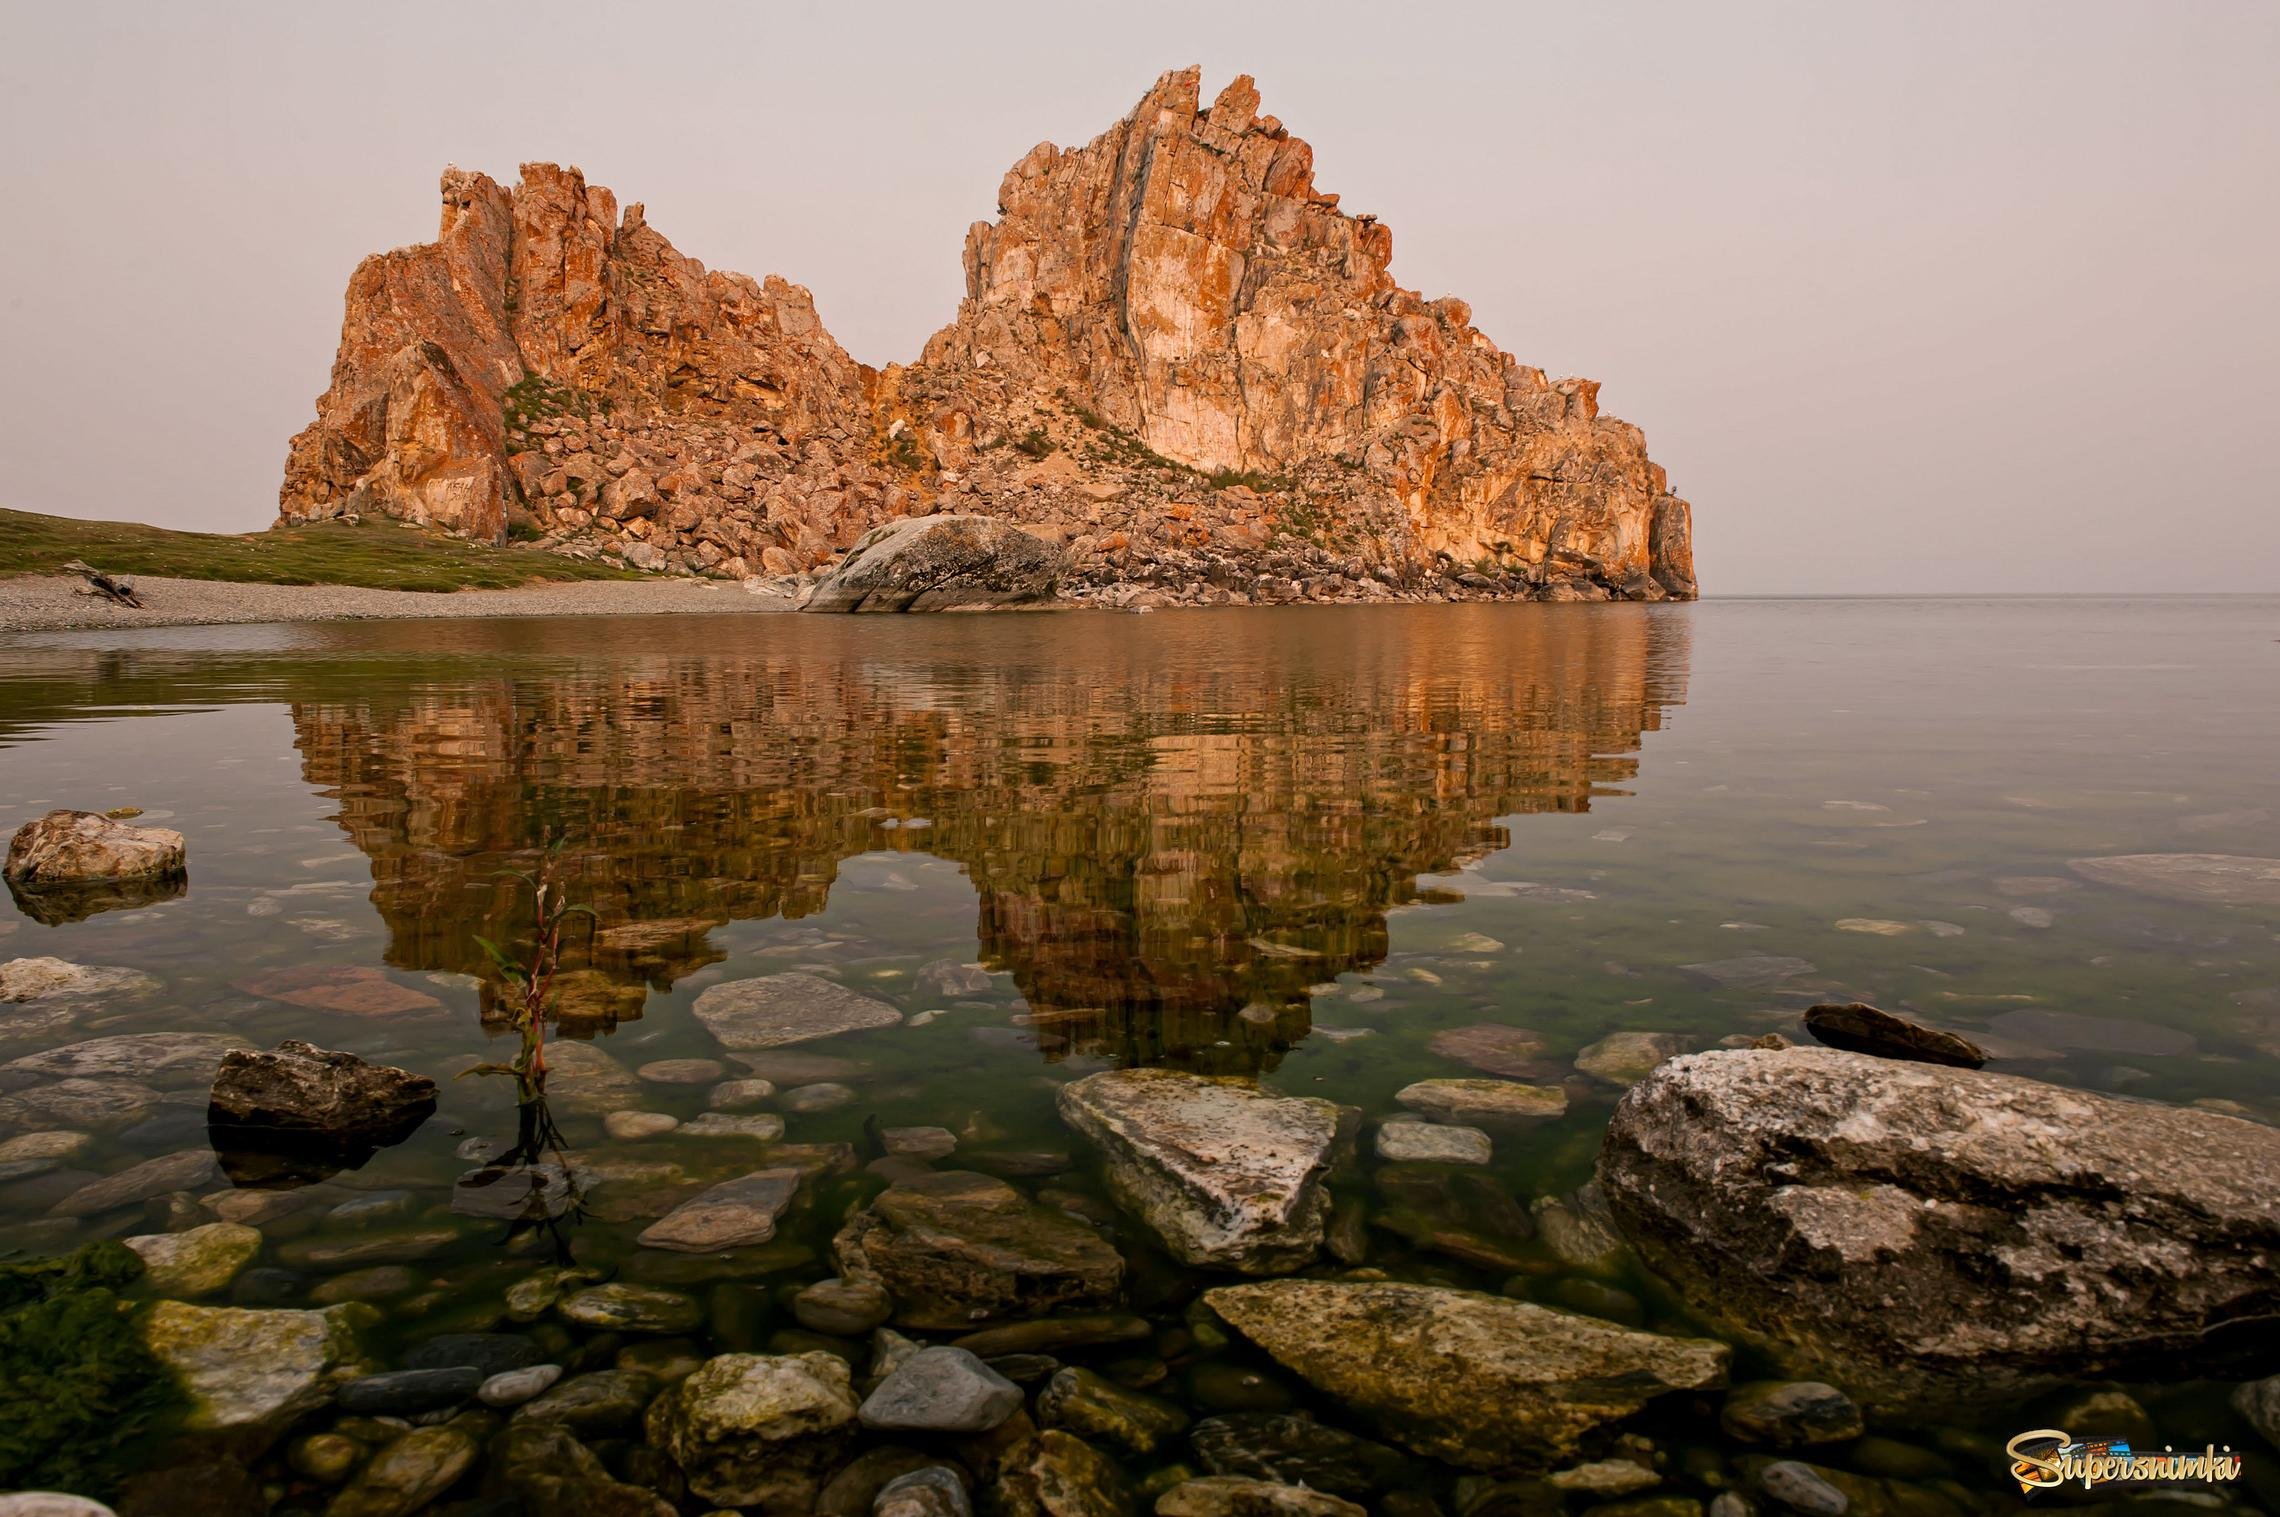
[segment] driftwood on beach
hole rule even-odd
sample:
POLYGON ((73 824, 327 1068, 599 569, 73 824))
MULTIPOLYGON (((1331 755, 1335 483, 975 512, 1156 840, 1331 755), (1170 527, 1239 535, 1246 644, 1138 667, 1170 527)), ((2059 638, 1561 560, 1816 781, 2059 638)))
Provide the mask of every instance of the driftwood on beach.
POLYGON ((142 605, 132 580, 108 575, 75 558, 63 565, 64 569, 81 575, 88 584, 83 593, 102 595, 115 603, 140 609, 142 605))

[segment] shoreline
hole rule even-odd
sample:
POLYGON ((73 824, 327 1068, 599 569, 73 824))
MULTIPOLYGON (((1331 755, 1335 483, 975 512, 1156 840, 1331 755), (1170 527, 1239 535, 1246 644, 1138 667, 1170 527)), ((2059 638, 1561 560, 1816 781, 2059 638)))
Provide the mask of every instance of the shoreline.
POLYGON ((506 589, 475 589, 435 592, 334 585, 284 585, 256 582, 135 576, 136 590, 146 604, 137 610, 82 592, 78 576, 25 575, 0 579, 0 634, 287 622, 528 617, 730 614, 781 614, 793 609, 788 595, 749 591, 736 582, 699 579, 557 581, 506 589))

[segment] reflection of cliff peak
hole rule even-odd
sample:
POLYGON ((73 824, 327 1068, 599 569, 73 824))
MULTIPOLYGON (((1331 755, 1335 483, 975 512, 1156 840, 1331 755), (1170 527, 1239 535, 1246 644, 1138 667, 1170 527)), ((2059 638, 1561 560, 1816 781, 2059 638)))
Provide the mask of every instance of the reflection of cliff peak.
POLYGON ((1383 958, 1386 908, 1412 897, 1415 881, 1509 842, 1499 816, 1578 809, 1634 772, 1639 739, 1682 694, 1685 624, 1635 607, 1531 617, 1452 611, 1426 622, 1326 615, 1246 629, 1222 648, 1193 645, 1206 624, 1098 618, 1031 619, 1018 661, 935 634, 909 658, 808 622, 771 622, 747 653, 721 654, 698 629, 659 630, 638 659, 537 667, 341 699, 297 698, 292 709, 308 778, 339 798, 341 824, 370 859, 394 965, 477 972, 476 936, 510 932, 516 898, 496 871, 529 863, 547 830, 570 838, 575 892, 600 913, 589 969, 567 985, 569 1010, 605 1022, 638 1014, 644 995, 719 957, 704 933, 727 921, 818 912, 844 858, 881 849, 921 850, 962 864, 978 891, 981 950, 1066 1037, 1136 1057, 1222 1039, 1239 1011, 1285 1038, 1305 1030, 1306 987, 1383 958), (924 830, 881 829, 888 815, 929 819, 924 830))

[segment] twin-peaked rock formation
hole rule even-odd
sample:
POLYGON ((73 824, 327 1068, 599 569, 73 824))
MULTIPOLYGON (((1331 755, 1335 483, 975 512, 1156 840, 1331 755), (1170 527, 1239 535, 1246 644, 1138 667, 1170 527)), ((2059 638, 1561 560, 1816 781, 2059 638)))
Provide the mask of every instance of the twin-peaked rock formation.
POLYGON ((705 270, 574 169, 527 164, 513 192, 478 174, 447 171, 439 240, 368 259, 352 278, 340 352, 316 422, 294 440, 281 496, 283 522, 373 513, 639 564, 733 577, 810 572, 883 520, 945 511, 999 517, 1067 546, 1067 592, 1088 599, 1686 598, 1694 593, 1688 513, 1631 425, 1598 415, 1595 382, 1547 379, 1490 344, 1456 298, 1428 301, 1392 281, 1390 231, 1313 187, 1311 149, 1258 110, 1251 80, 1238 77, 1206 111, 1189 69, 1165 75, 1127 119, 1083 149, 1038 146, 1003 181, 998 222, 975 224, 966 242, 967 299, 915 364, 878 371, 854 362, 824 330, 804 288, 705 270))

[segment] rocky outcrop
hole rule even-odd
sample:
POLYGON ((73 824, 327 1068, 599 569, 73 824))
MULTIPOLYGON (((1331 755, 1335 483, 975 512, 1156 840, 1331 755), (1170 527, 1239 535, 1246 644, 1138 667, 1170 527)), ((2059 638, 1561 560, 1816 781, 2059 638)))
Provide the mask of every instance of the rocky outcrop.
POLYGON ((1258 91, 1240 76, 1205 106, 1196 69, 1166 73, 1123 121, 1083 148, 1039 145, 1004 177, 997 218, 968 232, 965 300, 915 364, 874 372, 837 347, 799 286, 706 270, 574 168, 528 163, 512 190, 477 172, 447 170, 438 240, 370 258, 353 275, 332 382, 288 456, 280 522, 375 514, 655 568, 737 577, 810 574, 882 522, 951 512, 1018 524, 1068 550, 1067 596, 1188 600, 1691 597, 1691 519, 1633 426, 1600 415, 1595 381, 1550 378, 1498 350, 1455 297, 1429 300, 1393 281, 1390 230, 1314 185, 1312 150, 1259 108, 1258 91))
POLYGON ((1172 1254, 1188 1265, 1257 1274, 1291 1271, 1309 1262, 1322 1244, 1329 1201, 1322 1183, 1340 1127, 1339 1107, 1325 1099, 1273 1096, 1237 1081, 1205 1078, 1168 1069, 1106 1071, 1063 1086, 1057 1100, 1062 1118, 1101 1149, 1111 1190, 1121 1205, 1149 1226, 1172 1254))
POLYGON ((1468 1468, 1491 1470, 1542 1465, 1573 1451, 1596 1429, 1630 1415, 1659 1395, 1722 1385, 1729 1353, 1722 1343, 1649 1334, 1515 1300, 1449 1288, 1391 1282, 1355 1283, 1292 1279, 1220 1288, 1204 1294, 1208 1305, 1245 1337, 1317 1389, 1381 1424, 1387 1435, 1420 1453, 1468 1468))
POLYGON ((948 515, 900 520, 871 530, 816 587, 802 609, 821 612, 885 612, 963 610, 1038 603, 1050 599, 1061 567, 1060 550, 1021 529, 980 516, 948 515))
POLYGON ((2219 1113, 2132 1101, 2008 1076, 1805 1047, 1704 1053, 1667 1062, 1632 1088, 1618 1107, 1599 1158, 1599 1176, 1615 1218, 1650 1266, 1679 1286, 1697 1312, 1790 1370, 1844 1387, 1870 1403, 1896 1408, 2004 1397, 2049 1380, 2216 1372, 2228 1353, 2268 1346, 2280 1291, 2280 1131, 2219 1113))

